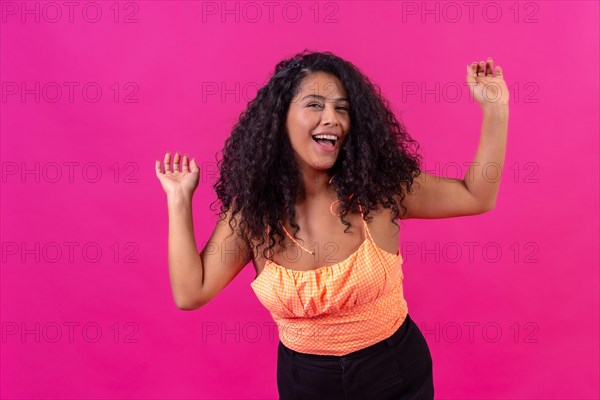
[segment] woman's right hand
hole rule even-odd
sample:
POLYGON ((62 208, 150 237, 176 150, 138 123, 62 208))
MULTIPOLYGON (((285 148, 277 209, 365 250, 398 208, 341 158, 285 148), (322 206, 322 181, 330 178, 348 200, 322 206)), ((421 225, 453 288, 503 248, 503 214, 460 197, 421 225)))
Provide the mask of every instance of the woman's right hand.
POLYGON ((156 160, 155 166, 156 170, 156 174, 160 182, 168 197, 185 196, 191 198, 198 185, 200 173, 200 169, 193 158, 190 163, 186 154, 184 154, 182 166, 180 163, 180 154, 176 151, 173 162, 173 168, 171 168, 171 153, 167 152, 164 158, 164 173, 161 169, 160 161, 156 160))

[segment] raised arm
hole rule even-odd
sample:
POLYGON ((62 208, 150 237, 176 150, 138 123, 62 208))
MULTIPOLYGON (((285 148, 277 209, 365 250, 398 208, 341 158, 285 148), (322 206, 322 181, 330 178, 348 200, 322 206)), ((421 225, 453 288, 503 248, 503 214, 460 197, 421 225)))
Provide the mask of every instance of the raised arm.
MULTIPOLYGON (((206 304, 228 285, 241 270, 251 259, 252 253, 249 245, 237 236, 237 232, 231 229, 229 225, 230 214, 217 222, 211 237, 199 254, 194 235, 192 208, 192 198, 199 179, 199 168, 193 159, 189 166, 186 155, 180 168, 179 162, 180 156, 176 153, 172 170, 170 166, 170 153, 166 154, 164 163, 166 172, 162 172, 158 160, 156 166, 156 173, 167 194, 169 222, 168 245, 169 271, 173 296, 176 306, 183 310, 194 310, 206 304)), ((235 225, 236 230, 240 225, 235 225)))
POLYGON ((496 76, 491 76, 494 69, 492 59, 488 58, 487 62, 473 63, 467 66, 467 81, 471 94, 481 107, 483 116, 480 140, 474 161, 470 166, 464 179, 449 178, 430 175, 423 171, 415 179, 413 189, 406 197, 403 204, 407 207, 407 214, 402 218, 445 218, 479 214, 489 211, 494 208, 499 187, 501 174, 505 158, 508 124, 508 107, 509 93, 500 67, 496 66, 496 76))
POLYGON ((253 253, 251 248, 247 241, 239 237, 239 224, 233 222, 233 230, 229 224, 231 217, 231 209, 224 219, 218 221, 208 242, 200 254, 202 266, 203 276, 200 296, 193 305, 193 307, 200 307, 206 304, 222 291, 252 259, 253 253))

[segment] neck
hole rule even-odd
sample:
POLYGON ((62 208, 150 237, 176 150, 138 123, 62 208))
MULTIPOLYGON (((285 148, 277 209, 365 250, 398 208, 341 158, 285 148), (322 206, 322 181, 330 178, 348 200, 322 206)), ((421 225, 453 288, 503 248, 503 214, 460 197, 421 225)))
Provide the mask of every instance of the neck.
POLYGON ((332 198, 336 199, 337 197, 330 182, 331 176, 328 171, 314 170, 308 171, 304 171, 302 175, 303 191, 302 189, 298 203, 301 205, 314 202, 315 201, 327 200, 332 198))

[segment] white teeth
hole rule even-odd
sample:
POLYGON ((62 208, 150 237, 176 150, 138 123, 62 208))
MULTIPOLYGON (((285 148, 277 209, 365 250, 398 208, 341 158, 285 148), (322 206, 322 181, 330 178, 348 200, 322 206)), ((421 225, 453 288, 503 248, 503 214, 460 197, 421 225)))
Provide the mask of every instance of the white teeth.
POLYGON ((334 135, 315 135, 314 138, 321 139, 325 139, 332 140, 336 141, 337 139, 338 138, 334 135))

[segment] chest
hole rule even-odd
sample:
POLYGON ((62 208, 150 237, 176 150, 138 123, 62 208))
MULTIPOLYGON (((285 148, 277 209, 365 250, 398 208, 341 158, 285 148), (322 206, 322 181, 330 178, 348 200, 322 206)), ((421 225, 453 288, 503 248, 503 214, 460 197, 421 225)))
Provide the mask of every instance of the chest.
MULTIPOLYGON (((390 210, 386 209, 382 211, 374 211, 369 215, 373 218, 365 224, 360 214, 349 215, 344 218, 351 224, 348 228, 336 217, 329 218, 325 215, 314 218, 309 222, 303 224, 299 222, 300 230, 295 236, 296 243, 284 234, 284 240, 282 245, 276 243, 272 250, 271 260, 281 266, 296 271, 309 271, 341 263, 354 255, 371 237, 377 246, 390 255, 397 255, 399 248, 399 227, 392 222, 393 214, 390 210)), ((256 276, 261 274, 267 261, 262 255, 262 247, 253 259, 256 276)), ((294 237, 294 229, 288 225, 284 225, 290 235, 294 237)))

